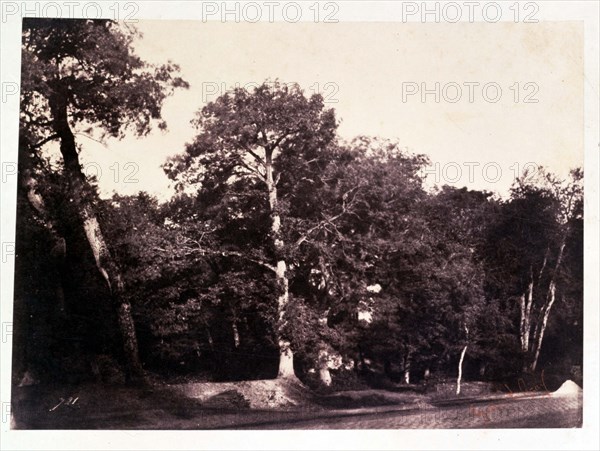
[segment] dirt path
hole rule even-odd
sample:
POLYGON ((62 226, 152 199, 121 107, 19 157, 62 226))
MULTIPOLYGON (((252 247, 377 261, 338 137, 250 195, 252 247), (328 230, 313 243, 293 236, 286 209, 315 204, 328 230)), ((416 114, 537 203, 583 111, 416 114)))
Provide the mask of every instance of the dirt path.
POLYGON ((242 406, 231 406, 231 400, 215 396, 211 402, 188 398, 176 392, 162 389, 146 390, 121 387, 96 387, 80 387, 76 390, 35 388, 21 396, 14 405, 13 413, 18 429, 399 429, 422 428, 492 428, 577 427, 581 425, 582 411, 582 396, 578 394, 560 397, 536 393, 475 398, 446 401, 415 402, 383 406, 339 409, 314 405, 310 406, 272 409, 253 409, 242 406), (58 399, 79 396, 79 401, 73 406, 61 406, 51 411, 58 399))
POLYGON ((565 428, 582 427, 582 398, 577 396, 565 397, 554 397, 546 395, 535 395, 530 397, 523 397, 500 400, 490 400, 474 403, 459 403, 455 406, 437 407, 422 409, 401 410, 386 408, 372 412, 367 409, 362 413, 349 414, 345 412, 331 413, 316 418, 287 420, 283 418, 270 423, 265 422, 252 424, 237 425, 237 428, 248 429, 433 429, 476 428, 565 428))

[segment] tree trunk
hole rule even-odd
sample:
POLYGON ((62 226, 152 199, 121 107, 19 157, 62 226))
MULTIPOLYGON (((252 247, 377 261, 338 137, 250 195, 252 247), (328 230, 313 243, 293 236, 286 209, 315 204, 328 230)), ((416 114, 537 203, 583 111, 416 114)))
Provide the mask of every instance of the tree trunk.
POLYGON ((531 324, 531 318, 533 302, 534 285, 533 272, 530 266, 530 278, 526 293, 520 296, 520 309, 521 313, 520 318, 520 336, 521 350, 524 356, 528 355, 530 342, 531 324))
POLYGON ((319 376, 322 383, 326 386, 330 386, 332 382, 331 374, 330 373, 328 363, 329 363, 328 354, 325 349, 320 349, 318 356, 318 360, 317 364, 319 369, 319 376))
POLYGON ((480 362, 479 371, 479 376, 482 378, 484 378, 486 373, 487 364, 484 362, 480 362))
POLYGON ((278 374, 278 378, 295 377, 294 371, 293 354, 290 346, 290 342, 283 337, 282 330, 285 325, 285 320, 284 316, 286 307, 289 299, 288 284, 288 280, 285 274, 285 261, 281 260, 278 262, 276 275, 277 277, 277 284, 281 291, 277 301, 279 318, 278 342, 280 350, 280 358, 278 374))
POLYGON ((67 107, 67 96, 66 92, 53 93, 50 99, 50 106, 53 117, 54 131, 58 134, 60 141, 60 149, 63 159, 65 171, 68 177, 70 199, 75 205, 98 270, 107 284, 115 310, 117 314, 127 368, 127 375, 130 382, 146 382, 138 351, 137 339, 130 304, 124 297, 124 288, 121 275, 109 251, 103 235, 89 195, 89 187, 82 171, 75 142, 74 136, 68 122, 67 107))
POLYGON ((464 329, 466 334, 467 342, 462 350, 459 361, 458 365, 457 386, 456 391, 456 395, 459 395, 461 391, 462 374, 463 364, 466 353, 468 346, 468 340, 469 330, 467 326, 465 324, 464 329))
POLYGON ((426 382, 430 377, 430 368, 428 367, 424 370, 424 374, 423 377, 426 382))
POLYGON ((406 385, 410 384, 411 359, 411 353, 409 349, 406 354, 404 360, 404 369, 403 380, 406 385))
POLYGON ((551 309, 555 301, 556 292, 556 287, 554 281, 551 281, 550 283, 547 302, 542 313, 542 317, 541 321, 538 325, 538 331, 535 338, 533 357, 531 362, 530 369, 531 372, 535 372, 546 327, 550 312, 551 309))
POLYGON ((358 349, 358 355, 357 364, 356 366, 357 372, 365 371, 367 369, 367 365, 365 361, 365 357, 361 347, 359 344, 358 349))
POLYGON ((215 350, 214 347, 214 341, 212 335, 210 331, 210 328, 207 321, 203 318, 202 320, 205 327, 205 330, 207 339, 211 352, 215 353, 214 352, 215 350))
POLYGON ((237 325, 237 321, 234 319, 232 322, 232 329, 234 341, 234 346, 236 349, 239 348, 240 344, 240 339, 239 330, 237 325))
POLYGON ((331 374, 328 368, 324 367, 319 369, 319 375, 321 383, 322 383, 326 386, 330 386, 332 382, 331 374))
POLYGON ((280 354, 278 374, 278 378, 295 377, 294 373, 293 354, 288 340, 284 338, 283 332, 285 324, 285 310, 289 301, 289 291, 287 273, 287 266, 284 256, 284 243, 281 237, 281 220, 278 209, 278 202, 276 182, 273 175, 273 168, 272 157, 273 149, 266 148, 265 151, 265 180, 267 187, 271 221, 271 238, 277 261, 275 274, 276 276, 276 285, 278 289, 278 297, 277 302, 279 323, 277 329, 279 350, 280 354))
POLYGON ((461 391, 462 371, 463 363, 464 359, 468 346, 466 344, 462 350, 461 355, 459 360, 458 369, 457 383, 456 394, 459 395, 461 391))
POLYGON ((534 336, 531 362, 529 366, 529 371, 534 372, 536 369, 545 331, 550 313, 556 297, 556 276, 560 267, 565 249, 568 229, 564 234, 560 244, 559 251, 552 276, 549 284, 545 302, 540 312, 540 317, 537 324, 534 336))

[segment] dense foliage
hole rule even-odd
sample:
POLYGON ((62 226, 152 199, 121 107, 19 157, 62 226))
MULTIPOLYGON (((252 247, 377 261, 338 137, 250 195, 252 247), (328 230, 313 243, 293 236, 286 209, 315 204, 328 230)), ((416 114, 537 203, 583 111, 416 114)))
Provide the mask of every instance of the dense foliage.
MULTIPOLYGON (((92 179, 86 185, 106 241, 126 286, 123 299, 132 307, 143 368, 164 377, 182 376, 215 381, 276 377, 284 343, 293 351, 296 374, 304 380, 340 383, 351 374, 370 382, 377 376, 409 383, 431 377, 455 377, 460 363, 468 377, 505 381, 524 371, 549 370, 566 374, 582 365, 583 240, 581 171, 573 171, 569 180, 561 180, 541 169, 516 181, 508 199, 489 193, 445 186, 427 191, 422 176, 427 156, 408 153, 395 141, 361 136, 347 143, 338 138, 335 111, 326 109, 319 94, 309 97, 299 88, 267 83, 253 90, 237 89, 202 107, 193 123, 198 137, 163 167, 180 189, 164 204, 145 193, 99 199, 92 179)), ((108 296, 81 227, 77 206, 69 204, 69 174, 62 164, 53 165, 37 150, 43 141, 53 139, 52 112, 44 93, 68 86, 72 127, 83 125, 119 137, 132 125, 134 133, 147 134, 151 121, 160 120, 160 106, 165 95, 186 83, 174 76, 174 65, 149 69, 128 51, 132 37, 110 22, 75 22, 64 28, 51 21, 24 28, 23 116, 21 125, 22 173, 34 174, 20 186, 17 237, 15 356, 17 380, 27 369, 43 378, 104 376, 102 362, 128 359, 120 350, 116 314, 102 300, 108 296), (45 208, 36 208, 32 183, 45 208), (67 53, 55 54, 57 45, 67 53)))

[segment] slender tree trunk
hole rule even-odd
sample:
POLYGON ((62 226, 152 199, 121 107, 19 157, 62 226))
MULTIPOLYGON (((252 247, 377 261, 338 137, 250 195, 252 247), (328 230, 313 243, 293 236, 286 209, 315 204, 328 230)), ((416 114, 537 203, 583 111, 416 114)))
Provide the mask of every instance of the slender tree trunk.
POLYGON ((529 351, 530 341, 532 308, 533 304, 534 284, 532 268, 530 266, 530 276, 528 286, 525 294, 521 295, 519 302, 520 302, 520 309, 521 313, 520 318, 520 332, 521 352, 526 356, 529 351))
POLYGON ((519 336, 521 348, 521 352, 525 355, 528 350, 528 334, 525 333, 525 328, 526 306, 526 294, 522 294, 519 298, 520 316, 519 332, 519 336))
POLYGON ((88 193, 89 188, 80 164, 74 136, 68 122, 66 93, 59 92, 51 96, 50 103, 54 124, 54 131, 58 134, 60 141, 60 149, 63 159, 65 170, 69 180, 69 194, 77 209, 88 242, 92 251, 97 268, 107 285, 117 314, 127 367, 128 379, 132 382, 145 382, 145 377, 139 356, 136 333, 131 311, 131 305, 124 297, 124 288, 121 275, 109 251, 88 193))
POLYGON ((485 362, 481 362, 480 364, 479 371, 479 376, 482 378, 484 378, 486 373, 487 364, 485 362))
POLYGON ((404 369, 403 380, 406 385, 410 384, 411 361, 411 353, 409 349, 406 353, 404 360, 404 369))
MULTIPOLYGON (((468 346, 468 341, 467 343, 463 348, 460 357, 458 365, 458 371, 457 382, 456 395, 459 395, 461 391, 462 374, 463 364, 466 353, 468 346)), ((466 333, 467 339, 468 340, 468 335, 469 331, 467 326, 464 327, 466 333)))
POLYGON ((566 244, 567 233, 566 231, 562 238, 557 259, 551 279, 549 283, 548 290, 546 296, 545 302, 540 312, 540 317, 537 324, 534 336, 531 362, 530 363, 529 370, 533 373, 536 369, 544 335, 550 313, 556 298, 556 276, 561 264, 566 244))
POLYGON ((530 368, 533 373, 536 369, 544 334, 551 309, 555 301, 556 293, 556 287, 554 281, 551 281, 549 289, 549 298, 547 303, 543 311, 541 321, 539 325, 539 332, 537 333, 536 340, 534 346, 534 352, 533 357, 530 368))
POLYGON ((236 349, 239 348, 240 344, 240 337, 236 319, 235 318, 232 322, 232 329, 234 341, 234 346, 236 349))
POLYGON ((469 345, 465 345, 461 353, 458 365, 458 370, 457 383, 456 394, 459 395, 461 391, 462 371, 463 363, 464 359, 468 346, 469 345))
POLYGON ((276 182, 273 175, 273 168, 272 157, 273 149, 265 149, 265 180, 267 187, 271 221, 271 237, 277 261, 275 274, 276 276, 276 285, 278 289, 278 297, 277 302, 279 323, 277 328, 278 342, 280 354, 278 374, 278 378, 294 377, 293 355, 289 341, 284 338, 283 330, 285 325, 285 310, 289 301, 289 291, 287 273, 287 265, 284 256, 284 243, 281 237, 281 220, 278 208, 278 202, 276 182))
POLYGON ((358 347, 358 356, 356 368, 357 368, 357 372, 363 371, 367 369, 367 363, 366 365, 364 354, 360 345, 358 347))
POLYGON ((214 341, 212 335, 210 331, 210 328, 207 321, 203 318, 203 323, 204 323, 207 340, 211 351, 214 353, 215 349, 214 348, 214 341))

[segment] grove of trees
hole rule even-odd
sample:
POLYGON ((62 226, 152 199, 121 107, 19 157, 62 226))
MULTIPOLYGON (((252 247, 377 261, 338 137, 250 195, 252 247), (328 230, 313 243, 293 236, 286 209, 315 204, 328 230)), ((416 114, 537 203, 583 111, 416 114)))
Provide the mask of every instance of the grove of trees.
POLYGON ((447 186, 426 189, 423 173, 429 158, 405 151, 396 140, 361 136, 346 142, 337 133, 338 119, 318 95, 307 96, 300 87, 269 82, 250 90, 238 88, 201 107, 192 122, 197 137, 163 166, 176 188, 176 195, 162 203, 146 193, 101 199, 94 179, 81 172, 79 133, 107 136, 146 135, 153 125, 166 128, 160 111, 165 97, 188 86, 175 65, 153 66, 140 61, 131 48, 137 32, 108 20, 57 20, 25 19, 24 23, 15 299, 14 379, 17 384, 27 371, 44 380, 122 379, 137 383, 152 377, 230 380, 297 377, 309 383, 341 384, 349 380, 371 381, 380 378, 408 384, 436 376, 505 381, 544 370, 567 376, 582 365, 583 265, 583 172, 575 168, 565 181, 542 168, 516 180, 508 196, 447 186), (61 157, 58 162, 47 155, 54 141, 61 157))

